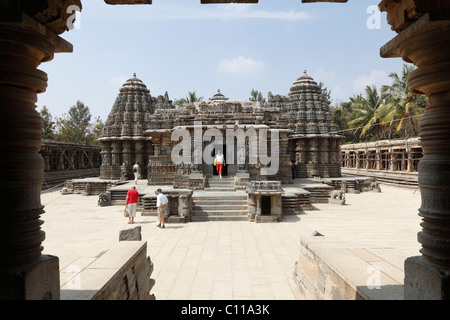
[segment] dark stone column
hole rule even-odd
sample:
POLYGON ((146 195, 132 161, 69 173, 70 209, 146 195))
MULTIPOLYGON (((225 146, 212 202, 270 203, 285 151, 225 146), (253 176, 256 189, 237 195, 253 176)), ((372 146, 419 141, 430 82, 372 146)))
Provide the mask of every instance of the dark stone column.
POLYGON ((2 152, 0 159, 0 203, 2 204, 0 228, 0 299, 59 299, 59 262, 57 257, 42 255, 42 244, 46 235, 41 229, 42 222, 39 217, 45 212, 40 200, 40 196, 44 167, 44 161, 39 153, 42 142, 42 120, 36 109, 37 94, 46 91, 47 75, 36 68, 42 63, 52 59, 54 52, 61 50, 61 45, 71 49, 71 46, 46 27, 25 15, 19 14, 0 21, 0 148, 2 152))
MULTIPOLYGON (((418 235, 418 240, 422 245, 421 256, 408 258, 405 262, 405 299, 450 299, 450 65, 449 61, 450 53, 450 17, 440 14, 425 14, 408 27, 401 30, 396 38, 382 48, 382 56, 387 57, 401 56, 405 61, 414 63, 418 68, 410 74, 408 81, 409 88, 412 92, 425 94, 429 97, 428 105, 420 123, 420 136, 424 155, 419 164, 419 183, 421 191, 422 201, 419 213, 423 220, 421 224, 422 230, 418 235)), ((440 1, 429 1, 426 5, 435 5, 440 1)), ((388 19, 390 18, 388 6, 388 19)))

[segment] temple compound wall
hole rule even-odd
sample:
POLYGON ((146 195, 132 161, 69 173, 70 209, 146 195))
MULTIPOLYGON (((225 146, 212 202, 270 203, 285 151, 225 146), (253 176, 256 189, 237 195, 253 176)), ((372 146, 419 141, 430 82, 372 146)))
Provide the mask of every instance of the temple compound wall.
POLYGON ((348 174, 370 176, 377 177, 378 182, 391 183, 406 185, 418 186, 418 173, 419 163, 424 154, 420 142, 420 138, 416 138, 389 140, 382 140, 374 142, 341 145, 341 150, 340 159, 342 172, 348 174))
POLYGON ((43 140, 43 143, 40 152, 44 162, 44 176, 42 186, 43 190, 53 186, 64 183, 65 180, 79 178, 94 177, 98 176, 101 163, 101 158, 100 154, 101 148, 100 146, 88 145, 49 140, 43 140))

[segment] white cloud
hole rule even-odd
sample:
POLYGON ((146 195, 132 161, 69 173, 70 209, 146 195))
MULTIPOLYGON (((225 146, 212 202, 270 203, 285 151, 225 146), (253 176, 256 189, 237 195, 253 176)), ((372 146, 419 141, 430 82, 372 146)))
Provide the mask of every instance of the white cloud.
POLYGON ((372 70, 369 76, 363 75, 357 77, 353 83, 353 89, 357 95, 359 93, 364 93, 365 91, 366 86, 370 86, 375 85, 379 91, 383 85, 388 85, 392 82, 386 72, 378 70, 372 70))
POLYGON ((225 59, 220 62, 216 70, 219 72, 234 74, 252 74, 257 73, 261 71, 265 68, 265 62, 257 61, 251 58, 247 58, 242 56, 240 56, 232 59, 225 59))

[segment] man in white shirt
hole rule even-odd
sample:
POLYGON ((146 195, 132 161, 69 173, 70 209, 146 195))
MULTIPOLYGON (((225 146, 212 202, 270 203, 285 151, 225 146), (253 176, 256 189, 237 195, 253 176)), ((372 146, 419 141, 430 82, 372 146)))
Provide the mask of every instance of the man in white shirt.
POLYGON ((159 222, 158 227, 160 227, 165 228, 164 217, 165 212, 167 208, 168 201, 167 197, 163 194, 161 189, 157 189, 156 193, 157 195, 157 202, 158 218, 159 222))

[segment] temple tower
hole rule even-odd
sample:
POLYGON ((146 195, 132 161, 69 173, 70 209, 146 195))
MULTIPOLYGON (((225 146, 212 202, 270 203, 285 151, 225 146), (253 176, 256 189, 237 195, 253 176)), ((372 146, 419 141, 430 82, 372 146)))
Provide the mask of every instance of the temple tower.
POLYGON ((325 99, 317 82, 304 71, 303 75, 298 78, 293 84, 287 96, 273 95, 269 92, 269 102, 266 108, 281 108, 283 112, 278 123, 283 125, 291 131, 289 147, 291 160, 297 161, 297 177, 313 177, 318 176, 327 178, 341 176, 339 159, 340 149, 340 139, 343 137, 335 133, 336 127, 328 104, 325 99))
POLYGON ((129 179, 133 178, 132 167, 136 161, 140 164, 142 178, 146 178, 147 174, 148 155, 153 153, 153 148, 151 138, 143 134, 150 122, 150 115, 154 114, 156 109, 169 109, 173 108, 172 104, 167 95, 155 98, 150 95, 150 91, 144 83, 134 74, 132 78, 128 79, 121 88, 110 113, 106 121, 102 136, 99 140, 102 146, 102 164, 100 170, 100 177, 103 179, 129 179))

